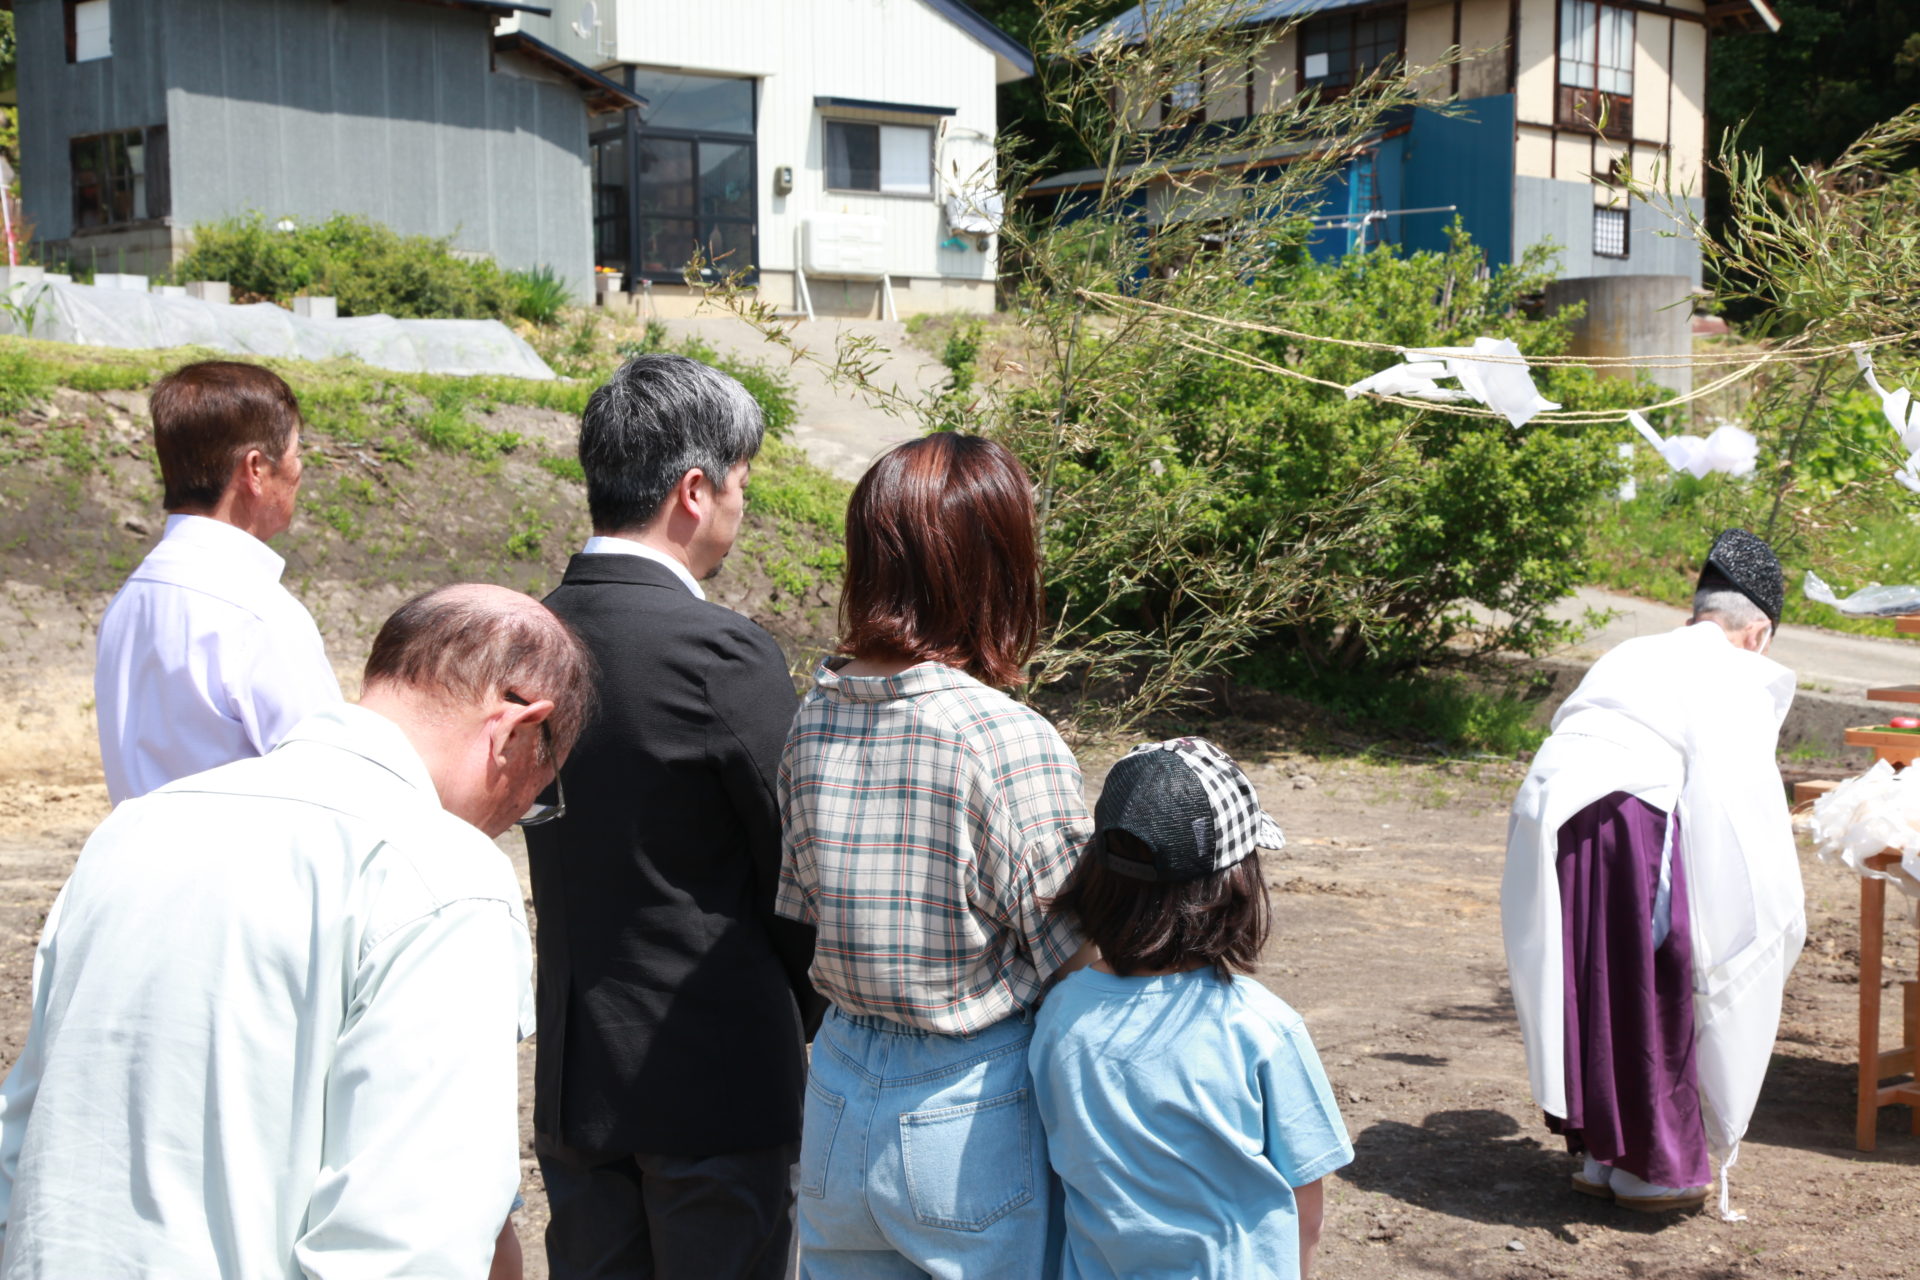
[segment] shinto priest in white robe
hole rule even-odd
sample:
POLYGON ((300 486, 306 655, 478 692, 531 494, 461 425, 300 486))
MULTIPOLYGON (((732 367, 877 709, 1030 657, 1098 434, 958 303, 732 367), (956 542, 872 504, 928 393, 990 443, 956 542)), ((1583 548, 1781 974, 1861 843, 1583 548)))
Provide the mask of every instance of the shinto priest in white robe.
POLYGON ((1711 620, 1624 642, 1600 659, 1560 709, 1513 806, 1502 894, 1502 922, 1515 1006, 1522 1027, 1533 1098, 1552 1117, 1568 1116, 1562 904, 1556 865, 1560 827, 1590 804, 1621 791, 1680 817, 1680 856, 1690 899, 1695 1034, 1702 1119, 1709 1148, 1725 1164, 1730 1163, 1754 1111, 1778 1026, 1784 987, 1805 938, 1804 896, 1790 820, 1775 757, 1778 734, 1796 686, 1791 669, 1734 644, 1711 620))

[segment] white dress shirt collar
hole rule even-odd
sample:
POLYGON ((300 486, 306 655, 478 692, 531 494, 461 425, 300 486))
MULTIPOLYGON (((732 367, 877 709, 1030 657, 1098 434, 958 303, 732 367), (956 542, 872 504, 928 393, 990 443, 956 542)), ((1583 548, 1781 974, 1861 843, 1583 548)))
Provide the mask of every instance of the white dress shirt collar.
POLYGON ((234 525, 208 517, 182 513, 172 513, 167 516, 162 541, 205 548, 224 557, 232 558, 245 568, 256 571, 273 581, 279 581, 286 562, 262 540, 234 525))
POLYGON ((589 537, 581 554, 625 554, 652 560, 669 568, 695 597, 702 600, 706 599, 704 591, 685 565, 672 556, 653 547, 631 539, 602 535, 589 537))
POLYGON ((304 718, 280 743, 280 747, 303 741, 314 742, 352 753, 394 774, 397 778, 438 801, 437 788, 422 757, 399 725, 377 712, 343 702, 304 718))

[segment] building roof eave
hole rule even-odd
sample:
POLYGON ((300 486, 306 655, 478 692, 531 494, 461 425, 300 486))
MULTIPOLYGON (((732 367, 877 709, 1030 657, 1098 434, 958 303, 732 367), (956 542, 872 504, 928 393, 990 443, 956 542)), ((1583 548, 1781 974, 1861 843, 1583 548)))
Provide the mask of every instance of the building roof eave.
POLYGON ((962 0, 924 0, 928 5, 990 50, 999 65, 996 83, 1006 83, 1034 75, 1035 68, 1031 52, 993 23, 975 11, 962 0))
POLYGON ((546 17, 551 16, 552 10, 548 6, 520 2, 516 0, 413 0, 413 2, 441 7, 469 10, 503 18, 523 13, 546 17))
POLYGON ((559 73, 579 86, 592 115, 630 109, 643 109, 649 104, 647 99, 606 76, 563 54, 549 45, 523 32, 512 32, 494 37, 495 53, 515 53, 559 73))
POLYGON ((1770 33, 1778 33, 1783 23, 1767 0, 1711 0, 1704 11, 1707 22, 1714 27, 1735 30, 1755 30, 1762 26, 1770 33))
MULTIPOLYGON (((1165 171, 1171 175, 1201 170, 1246 170, 1290 163, 1306 155, 1320 152, 1325 144, 1318 141, 1297 141, 1256 152, 1227 153, 1168 166, 1165 171)), ((1099 168, 1066 171, 1031 183, 1020 193, 1023 198, 1090 189, 1105 184, 1107 171, 1099 168)), ((1404 125, 1372 128, 1351 143, 1352 147, 1365 148, 1404 132, 1404 125)), ((1137 163, 1125 163, 1113 170, 1116 178, 1130 175, 1142 167, 1137 163)))

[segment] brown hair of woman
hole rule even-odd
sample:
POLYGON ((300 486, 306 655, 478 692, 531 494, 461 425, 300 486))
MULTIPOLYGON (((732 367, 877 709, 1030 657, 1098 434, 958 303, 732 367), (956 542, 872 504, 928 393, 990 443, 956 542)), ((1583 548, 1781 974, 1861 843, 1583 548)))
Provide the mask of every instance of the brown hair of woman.
POLYGON ((936 661, 962 670, 989 685, 1004 687, 1017 683, 1039 637, 1043 613, 1031 480, 1017 459, 1001 445, 981 437, 938 432, 896 447, 877 459, 857 485, 848 506, 846 579, 840 606, 841 652, 870 661, 936 661))

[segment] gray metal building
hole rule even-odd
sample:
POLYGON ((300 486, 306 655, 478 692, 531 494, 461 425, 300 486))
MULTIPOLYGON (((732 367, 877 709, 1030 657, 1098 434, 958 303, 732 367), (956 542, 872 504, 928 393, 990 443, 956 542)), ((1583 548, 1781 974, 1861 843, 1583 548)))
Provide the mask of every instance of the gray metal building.
POLYGON ((639 105, 631 92, 524 34, 495 35, 496 20, 537 6, 493 0, 15 0, 24 205, 43 255, 102 271, 158 272, 184 249, 194 224, 252 212, 305 224, 339 212, 357 214, 404 233, 451 237, 457 250, 490 256, 509 269, 550 265, 582 297, 591 297, 593 258, 588 140, 590 115, 639 105))

